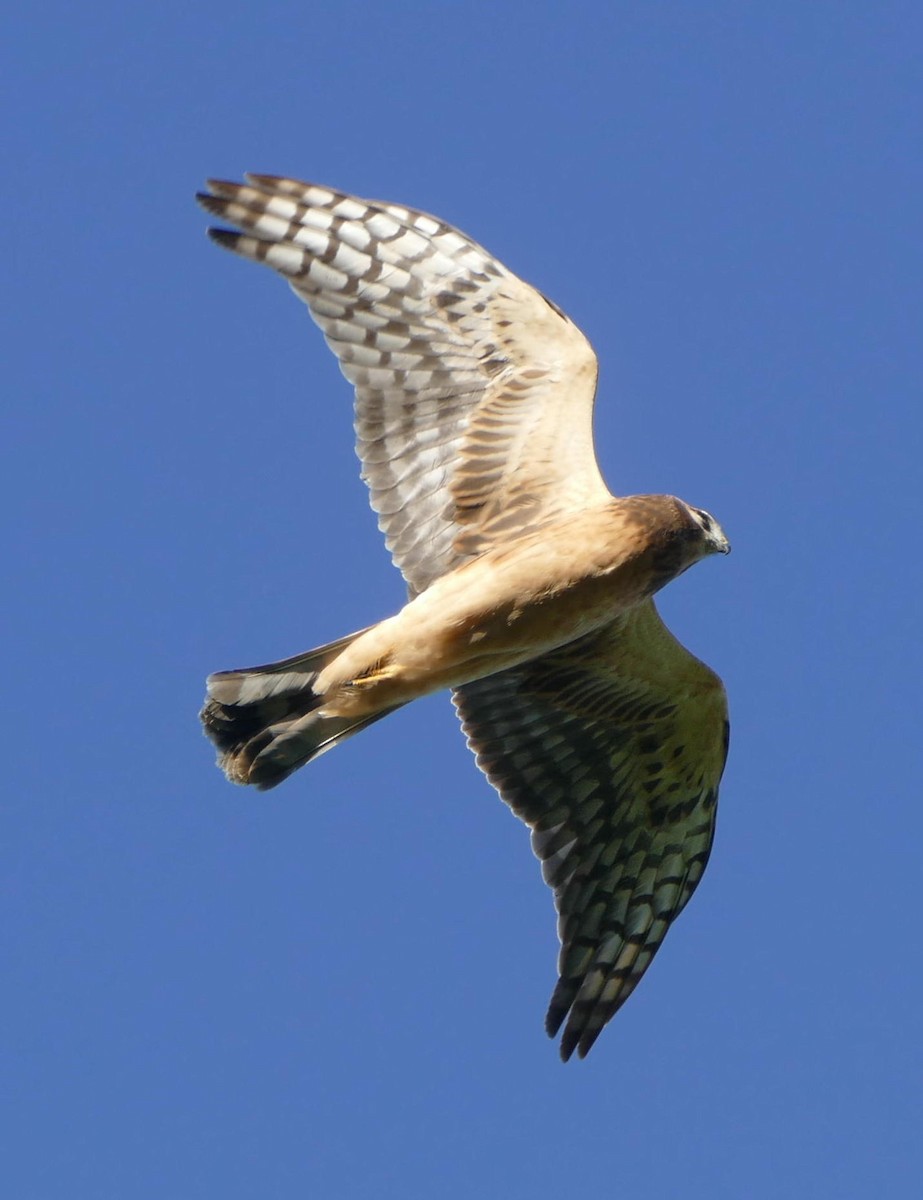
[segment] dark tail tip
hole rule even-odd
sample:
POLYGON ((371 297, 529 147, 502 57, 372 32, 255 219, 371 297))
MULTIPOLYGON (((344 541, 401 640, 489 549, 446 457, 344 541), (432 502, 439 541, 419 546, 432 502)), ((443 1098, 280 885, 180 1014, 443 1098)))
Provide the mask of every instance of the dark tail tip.
POLYGON ((283 781, 294 768, 258 758, 277 738, 280 726, 307 716, 321 703, 320 697, 306 689, 287 695, 283 694, 244 704, 226 704, 209 696, 199 715, 205 732, 218 751, 218 762, 230 781, 266 789, 283 781))

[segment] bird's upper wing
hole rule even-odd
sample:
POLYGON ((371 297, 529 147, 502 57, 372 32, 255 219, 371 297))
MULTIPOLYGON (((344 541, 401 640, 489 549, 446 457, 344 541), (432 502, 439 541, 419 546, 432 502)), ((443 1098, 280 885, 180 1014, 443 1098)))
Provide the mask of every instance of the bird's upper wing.
POLYGON ((717 791, 727 752, 727 704, 721 680, 673 639, 650 600, 610 626, 522 666, 457 688, 453 698, 478 764, 514 812, 532 828, 532 845, 555 896, 560 940, 559 977, 545 1022, 553 1037, 566 1017, 561 1056, 585 1055, 604 1026, 631 993, 704 871, 713 838, 717 791))
POLYGON ((283 178, 251 174, 246 185, 209 180, 210 193, 198 197, 205 209, 246 232, 210 231, 215 240, 245 257, 266 263, 282 273, 307 306, 356 391, 357 448, 372 502, 394 560, 414 593, 488 545, 608 497, 593 452, 591 418, 597 371, 596 357, 582 333, 565 315, 466 236, 437 219, 398 205, 364 201, 330 189, 283 178))

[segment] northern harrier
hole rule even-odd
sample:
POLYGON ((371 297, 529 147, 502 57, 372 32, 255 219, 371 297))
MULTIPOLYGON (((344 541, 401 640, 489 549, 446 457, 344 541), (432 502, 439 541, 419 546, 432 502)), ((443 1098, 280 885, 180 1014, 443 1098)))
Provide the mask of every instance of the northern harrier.
POLYGON ((545 1024, 552 1037, 566 1019, 560 1055, 584 1055, 635 986, 702 875, 710 850, 728 732, 726 698, 719 678, 675 641, 655 611, 652 594, 703 557, 730 549, 721 528, 708 513, 667 494, 613 498, 597 470, 590 428, 598 364, 588 341, 564 313, 459 231, 424 213, 284 178, 252 174, 245 185, 211 180, 202 207, 242 231, 209 230, 218 244, 279 271, 306 304, 355 390, 357 451, 386 542, 409 587, 409 601, 397 615, 322 647, 280 662, 211 675, 202 720, 229 780, 268 789, 320 754, 399 707, 437 689, 449 688, 478 765, 516 815, 528 824, 559 914, 559 976, 545 1024))

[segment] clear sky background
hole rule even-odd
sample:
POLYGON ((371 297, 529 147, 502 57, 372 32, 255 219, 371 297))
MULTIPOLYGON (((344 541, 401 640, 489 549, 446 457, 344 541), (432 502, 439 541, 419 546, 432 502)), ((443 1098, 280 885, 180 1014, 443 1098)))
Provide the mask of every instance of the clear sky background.
POLYGON ((4 525, 3 780, 2 1194, 17 1200, 233 1200, 587 1196, 652 1198, 916 1197, 923 1168, 921 1092, 920 485, 921 7, 910 3, 134 4, 37 2, 4 17, 2 521, 4 525), (246 169, 295 175, 431 211, 463 228, 566 309, 588 334, 602 360, 596 431, 601 466, 615 492, 672 491, 716 514, 735 547, 670 586, 661 607, 679 637, 727 680, 733 735, 712 866, 648 975, 585 1061, 562 1065, 541 1027, 557 951, 552 904, 526 836, 475 768, 443 695, 403 710, 267 795, 231 788, 217 771, 196 719, 207 671, 288 655, 389 614, 404 592, 384 550, 353 461, 349 390, 307 314, 280 280, 209 245, 192 195, 207 175, 238 177, 246 169))

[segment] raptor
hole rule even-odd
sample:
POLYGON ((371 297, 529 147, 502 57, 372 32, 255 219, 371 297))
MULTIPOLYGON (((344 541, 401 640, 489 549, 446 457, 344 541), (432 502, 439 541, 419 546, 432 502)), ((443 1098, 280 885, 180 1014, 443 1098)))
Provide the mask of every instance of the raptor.
POLYGON ((719 677, 682 647, 661 621, 651 597, 698 560, 730 549, 724 533, 710 514, 671 495, 612 496, 597 468, 591 426, 598 362, 584 335, 558 308, 462 233, 432 216, 395 204, 374 202, 289 178, 250 174, 244 184, 211 180, 199 203, 228 227, 208 231, 217 244, 278 271, 305 303, 355 390, 356 448, 387 545, 409 588, 408 602, 396 616, 284 661, 210 675, 202 721, 230 781, 271 789, 315 757, 418 697, 449 688, 477 763, 514 813, 527 824, 558 911, 559 973, 545 1023, 564 1057, 583 1056, 634 988, 701 878, 712 845, 718 787, 727 751, 727 703, 719 677))

